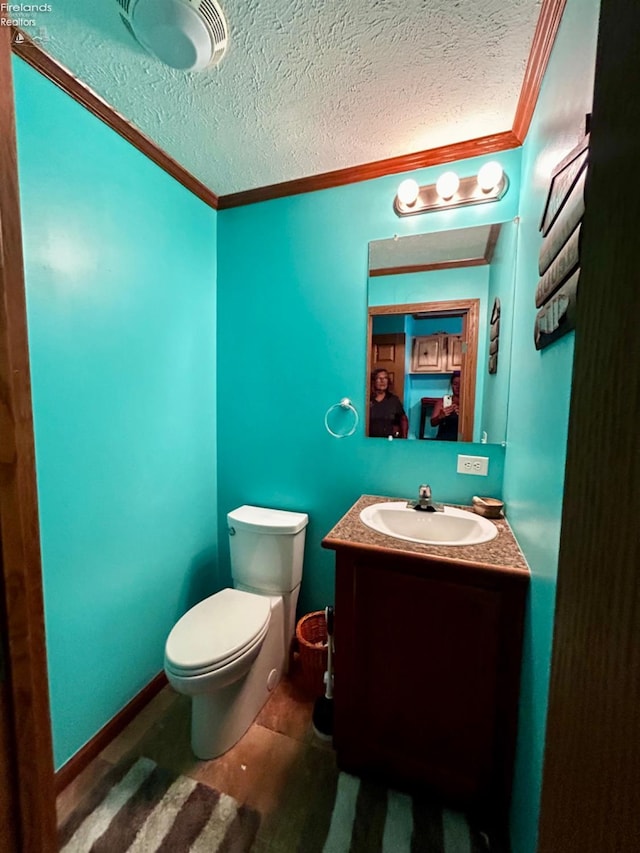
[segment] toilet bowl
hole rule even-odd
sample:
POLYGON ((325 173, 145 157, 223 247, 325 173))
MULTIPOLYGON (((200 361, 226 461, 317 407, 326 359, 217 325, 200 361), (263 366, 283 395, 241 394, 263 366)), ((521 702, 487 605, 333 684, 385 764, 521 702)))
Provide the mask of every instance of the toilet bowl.
POLYGON ((233 589, 227 588, 201 602, 185 614, 172 629, 165 646, 165 669, 182 691, 190 695, 201 693, 212 687, 222 687, 245 674, 258 654, 269 627, 271 612, 269 598, 233 589))
POLYGON ((192 698, 191 744, 197 758, 210 759, 223 754, 238 741, 249 727, 286 670, 295 623, 295 611, 301 578, 304 538, 308 515, 301 513, 245 506, 228 514, 232 569, 235 587, 224 589, 195 605, 176 624, 166 640, 164 668, 169 682, 175 690, 192 698))
POLYGON ((210 759, 222 754, 235 744, 251 724, 281 677, 284 663, 283 599, 274 596, 268 597, 228 588, 202 601, 185 614, 174 627, 168 637, 165 650, 165 674, 176 691, 192 697, 192 717, 191 736, 192 748, 197 758, 210 759))

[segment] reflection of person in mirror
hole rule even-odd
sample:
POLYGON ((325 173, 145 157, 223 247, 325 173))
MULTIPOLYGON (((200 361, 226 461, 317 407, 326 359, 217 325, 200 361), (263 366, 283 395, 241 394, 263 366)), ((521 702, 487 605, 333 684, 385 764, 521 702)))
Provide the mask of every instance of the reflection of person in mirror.
POLYGON ((451 394, 439 399, 435 404, 431 418, 431 425, 439 428, 435 440, 454 441, 458 441, 458 431, 460 396, 460 386, 461 382, 460 371, 453 372, 451 380, 451 394))
POLYGON ((407 438, 408 430, 408 420, 400 400, 390 389, 390 379, 387 369, 379 368, 373 371, 371 378, 371 395, 369 417, 369 437, 382 437, 407 438))

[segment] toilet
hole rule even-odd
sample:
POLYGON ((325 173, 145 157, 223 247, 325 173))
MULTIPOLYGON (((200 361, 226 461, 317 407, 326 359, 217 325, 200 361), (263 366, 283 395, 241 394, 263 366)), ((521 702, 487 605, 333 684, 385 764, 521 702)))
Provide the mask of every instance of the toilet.
POLYGON ((169 682, 176 691, 192 697, 191 743, 194 754, 200 759, 211 759, 224 753, 242 737, 256 717, 288 666, 289 651, 295 628, 296 609, 302 574, 305 537, 308 515, 304 513, 244 505, 227 514, 233 588, 226 588, 195 605, 173 627, 166 641, 164 669, 169 682))

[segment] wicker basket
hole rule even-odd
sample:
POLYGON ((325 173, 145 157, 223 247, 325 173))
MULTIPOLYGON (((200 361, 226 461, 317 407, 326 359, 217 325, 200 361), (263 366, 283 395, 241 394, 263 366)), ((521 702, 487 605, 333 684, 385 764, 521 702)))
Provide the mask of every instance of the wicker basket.
POLYGON ((327 666, 327 639, 328 641, 325 610, 308 613, 298 621, 296 628, 296 636, 298 643, 301 672, 301 687, 312 696, 321 696, 324 692, 324 676, 327 666))

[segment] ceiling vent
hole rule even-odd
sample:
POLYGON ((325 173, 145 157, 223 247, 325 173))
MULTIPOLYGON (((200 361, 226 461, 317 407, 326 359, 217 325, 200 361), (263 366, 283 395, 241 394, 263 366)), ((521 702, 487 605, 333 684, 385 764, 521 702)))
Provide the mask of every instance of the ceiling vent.
POLYGON ((223 13, 216 0, 117 0, 123 22, 145 49, 170 67, 190 71, 200 71, 219 63, 226 49, 228 38, 228 27, 223 13))

